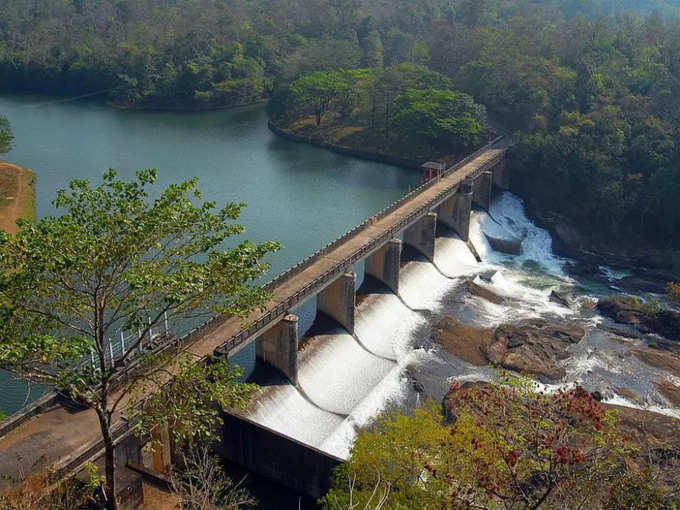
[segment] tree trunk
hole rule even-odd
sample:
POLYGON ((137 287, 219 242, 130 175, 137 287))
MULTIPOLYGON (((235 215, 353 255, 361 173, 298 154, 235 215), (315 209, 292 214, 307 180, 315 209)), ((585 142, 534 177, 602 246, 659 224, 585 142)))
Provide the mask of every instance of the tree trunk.
POLYGON ((104 432, 103 428, 103 437, 105 445, 105 466, 106 486, 105 490, 107 510, 118 510, 118 504, 116 496, 115 465, 115 452, 112 438, 108 429, 104 432))

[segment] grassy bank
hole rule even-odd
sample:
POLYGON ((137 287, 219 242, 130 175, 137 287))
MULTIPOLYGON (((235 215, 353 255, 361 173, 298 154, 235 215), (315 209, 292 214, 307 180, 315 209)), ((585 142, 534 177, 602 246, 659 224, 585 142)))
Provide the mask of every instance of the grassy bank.
POLYGON ((34 187, 35 173, 25 168, 5 162, 0 161, 0 229, 10 233, 17 233, 16 220, 22 218, 35 222, 35 192, 34 187))

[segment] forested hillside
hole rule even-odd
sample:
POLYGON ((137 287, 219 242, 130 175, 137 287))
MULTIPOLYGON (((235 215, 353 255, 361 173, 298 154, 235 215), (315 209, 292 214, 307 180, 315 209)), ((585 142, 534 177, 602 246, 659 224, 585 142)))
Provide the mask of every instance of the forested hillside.
POLYGON ((680 1, 662 0, 168 0, 4 0, 0 20, 0 89, 76 94, 104 91, 108 100, 117 106, 163 108, 210 108, 248 103, 274 96, 270 111, 276 119, 319 115, 301 83, 352 76, 350 91, 363 90, 360 100, 345 93, 324 102, 322 115, 341 128, 349 117, 370 124, 390 144, 405 134, 420 148, 445 144, 474 145, 485 107, 491 120, 518 133, 514 157, 518 189, 539 208, 556 210, 584 230, 616 240, 649 241, 660 247, 680 247, 680 211, 675 202, 680 193, 680 150, 677 146, 680 120, 680 1), (422 66, 422 80, 404 81, 390 93, 386 85, 403 65, 422 66), (433 119, 440 128, 436 134, 422 127, 433 119), (439 75, 436 86, 424 82, 439 75))

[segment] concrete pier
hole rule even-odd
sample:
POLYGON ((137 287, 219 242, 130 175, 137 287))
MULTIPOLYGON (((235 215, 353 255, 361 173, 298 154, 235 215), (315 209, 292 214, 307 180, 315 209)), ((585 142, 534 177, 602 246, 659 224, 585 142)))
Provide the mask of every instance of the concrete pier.
POLYGON ((290 380, 293 385, 297 384, 298 321, 298 316, 290 314, 285 317, 273 327, 262 335, 256 342, 256 358, 278 369, 290 380))
POLYGON ((317 309, 333 318, 351 334, 354 334, 354 320, 356 289, 356 273, 346 273, 318 294, 318 304, 317 309))
POLYGON ((498 190, 502 190, 504 191, 510 188, 510 181, 508 172, 506 171, 507 163, 506 159, 502 157, 497 163, 493 169, 494 183, 494 187, 498 190))
POLYGON ((473 190, 473 203, 484 210, 488 211, 491 204, 494 182, 494 173, 491 171, 485 171, 474 181, 473 190))
POLYGON ((415 249, 426 257, 429 261, 434 261, 437 217, 436 213, 430 212, 416 223, 404 231, 404 243, 415 249))
POLYGON ((469 240, 469 227, 473 196, 473 183, 471 179, 467 179, 460 184, 459 191, 442 203, 439 208, 439 215, 438 219, 447 226, 453 229, 465 243, 469 240))
POLYGON ((402 247, 402 241, 398 239, 393 239, 376 252, 366 259, 366 273, 385 283, 396 295, 399 291, 399 280, 400 266, 402 247))

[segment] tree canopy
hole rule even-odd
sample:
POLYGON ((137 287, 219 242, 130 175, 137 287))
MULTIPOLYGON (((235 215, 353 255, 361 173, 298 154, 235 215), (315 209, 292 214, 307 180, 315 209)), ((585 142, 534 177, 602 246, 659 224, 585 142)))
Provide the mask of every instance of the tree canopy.
MULTIPOLYGON (((192 388, 202 388, 207 400, 226 405, 240 405, 244 400, 233 370, 218 364, 203 372, 179 361, 159 371, 157 367, 169 364, 171 355, 181 360, 181 353, 169 353, 142 344, 154 328, 168 321, 171 332, 219 313, 243 317, 263 303, 268 294, 254 282, 269 268, 262 258, 279 247, 275 242, 256 244, 245 241, 236 244, 229 239, 245 231, 236 221, 244 204, 229 204, 219 209, 214 202, 202 202, 196 179, 171 185, 152 199, 150 192, 158 174, 155 170, 138 171, 136 180, 122 182, 112 169, 104 174, 102 183, 94 188, 87 180, 72 180, 69 190, 58 191, 54 204, 61 215, 43 218, 35 226, 22 219, 17 235, 0 234, 0 367, 30 381, 52 384, 97 413, 106 449, 106 498, 110 508, 115 508, 114 458, 111 432, 122 406, 134 404, 147 396, 146 388, 160 386, 169 374, 192 381, 192 388), (123 351, 114 358, 111 341, 130 331, 136 332, 123 351), (116 375, 138 357, 141 369, 127 372, 125 380, 116 382, 116 375), (220 395, 206 390, 218 387, 220 395)), ((165 419, 204 419, 206 415, 195 411, 201 400, 187 395, 175 404, 176 412, 165 419)))
POLYGON ((654 471, 655 462, 638 453, 628 437, 617 429, 615 411, 605 409, 580 387, 545 394, 527 380, 502 377, 500 383, 462 386, 455 382, 447 399, 447 417, 432 403, 407 415, 397 412, 384 415, 371 428, 360 433, 347 464, 337 468, 330 492, 321 500, 324 510, 344 510, 352 508, 402 510, 523 509, 655 509, 673 508, 678 502, 676 471, 668 465, 665 478, 654 471))
POLYGON ((102 93, 112 103, 126 107, 205 108, 237 105, 271 98, 270 112, 275 120, 308 109, 322 125, 324 120, 336 120, 336 133, 350 133, 367 124, 372 131, 343 142, 419 160, 427 151, 422 143, 404 144, 392 122, 396 97, 408 90, 447 90, 472 95, 476 104, 485 106, 492 126, 518 133, 511 157, 513 184, 530 206, 558 214, 590 236, 636 247, 643 242, 661 248, 680 247, 680 213, 674 198, 680 193, 678 131, 680 124, 680 6, 677 0, 483 0, 393 0, 306 0, 233 0, 228 5, 219 0, 153 0, 125 1, 40 0, 27 8, 24 0, 5 1, 0 31, 0 90, 77 94, 102 93), (347 80, 349 71, 372 69, 370 79, 347 80), (294 99, 288 102, 289 87, 299 79, 294 99), (446 79, 446 83, 431 83, 433 75, 446 79), (420 70, 408 76, 407 68, 420 70))

